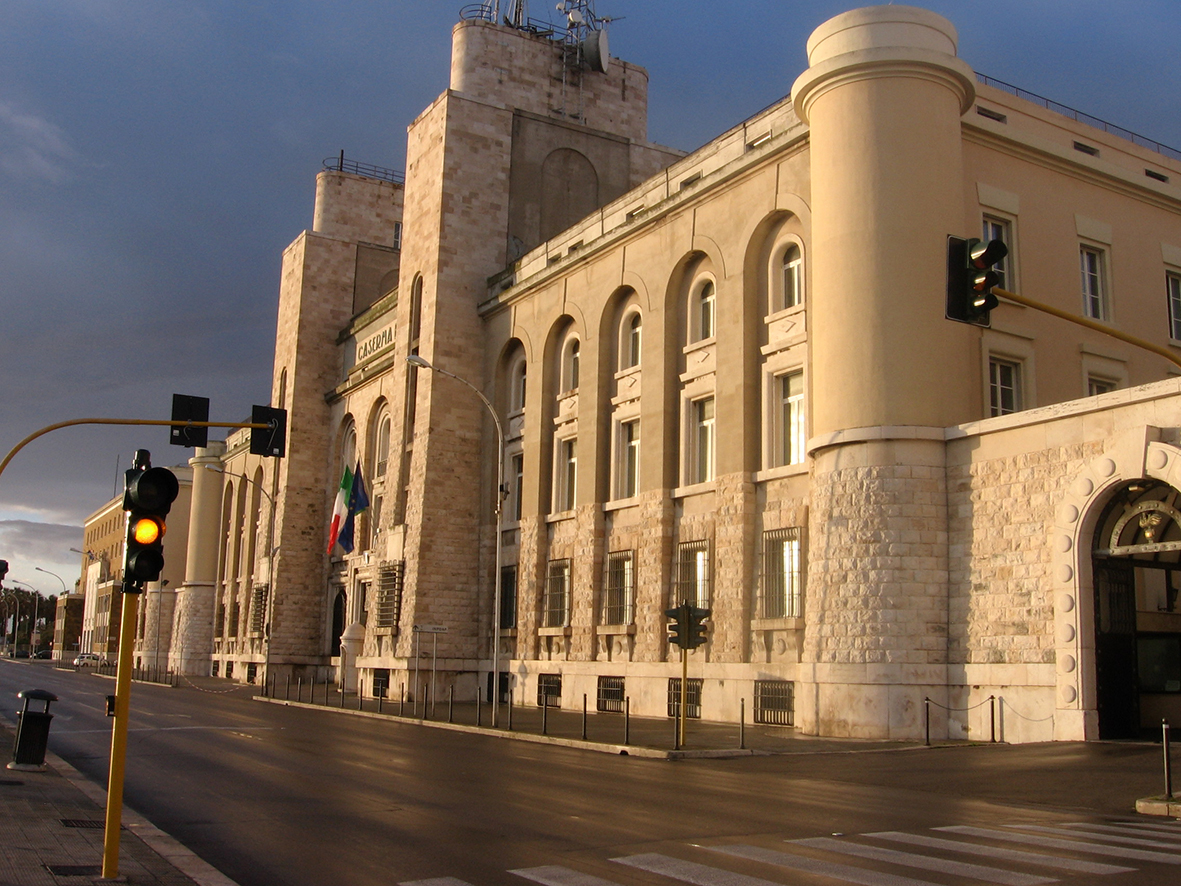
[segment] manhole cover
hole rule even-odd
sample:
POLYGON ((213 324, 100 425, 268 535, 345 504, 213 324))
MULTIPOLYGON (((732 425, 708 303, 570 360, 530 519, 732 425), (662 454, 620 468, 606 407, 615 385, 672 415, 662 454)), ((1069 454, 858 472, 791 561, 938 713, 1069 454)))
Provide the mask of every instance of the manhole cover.
POLYGON ((44 866, 49 873, 55 876, 62 877, 92 877, 100 875, 102 870, 101 865, 93 865, 45 864, 44 866))

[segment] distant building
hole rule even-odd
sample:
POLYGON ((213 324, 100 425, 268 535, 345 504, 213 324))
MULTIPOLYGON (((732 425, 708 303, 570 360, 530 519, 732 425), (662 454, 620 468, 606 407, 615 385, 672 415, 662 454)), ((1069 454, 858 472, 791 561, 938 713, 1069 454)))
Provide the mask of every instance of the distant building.
POLYGON ((594 58, 592 28, 547 33, 470 17, 454 27, 451 84, 409 127, 406 178, 344 164, 319 174, 313 224, 283 254, 272 403, 290 411, 288 457, 275 461, 248 455, 245 432, 197 454, 187 577, 178 590, 169 664, 239 680, 332 675, 353 690, 415 694, 416 626, 438 625, 439 671, 460 697, 579 704, 664 717, 677 697, 680 653, 667 640, 665 609, 685 600, 710 608, 709 642, 689 655, 691 716, 736 722, 743 700, 756 721, 792 724, 807 734, 912 739, 923 735, 926 698, 936 736, 985 737, 996 721, 1006 741, 1118 737, 1180 712, 1181 382, 1163 358, 1014 304, 1001 304, 987 330, 944 320, 947 235, 1005 240, 1004 287, 1181 352, 1181 165, 1175 153, 1143 146, 980 80, 956 55, 956 31, 943 17, 908 6, 853 10, 818 27, 808 42, 809 64, 787 97, 686 156, 646 141, 647 72, 623 60, 594 58), (360 464, 369 496, 352 553, 326 553, 329 518, 342 473, 360 464), (449 373, 479 389, 497 415, 502 439, 477 395, 449 373), (492 635, 497 637, 502 682, 492 687, 492 635), (415 354, 438 371, 409 366, 415 354))

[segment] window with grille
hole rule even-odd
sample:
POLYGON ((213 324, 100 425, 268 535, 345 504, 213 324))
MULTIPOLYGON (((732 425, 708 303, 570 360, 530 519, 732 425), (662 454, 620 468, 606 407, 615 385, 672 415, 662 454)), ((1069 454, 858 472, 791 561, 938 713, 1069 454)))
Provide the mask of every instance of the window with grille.
POLYGON ((562 679, 561 674, 538 674, 537 705, 548 707, 561 707, 562 679))
POLYGON ((801 617, 802 608, 801 530, 795 527, 765 531, 763 535, 763 576, 761 618, 801 617))
POLYGON ((249 663, 247 666, 246 680, 248 684, 255 684, 257 679, 257 663, 249 663))
POLYGON ((754 688, 754 723, 793 726, 794 722, 794 683, 790 681, 770 680, 756 680, 754 688))
POLYGON ((633 551, 619 551, 609 553, 607 563, 607 578, 600 623, 607 625, 630 625, 634 619, 635 583, 635 560, 633 551))
POLYGON ((711 593, 710 544, 708 540, 682 542, 677 547, 674 571, 674 591, 672 603, 676 605, 686 601, 695 606, 709 609, 711 593))
POLYGON ((396 628, 399 621, 402 597, 404 563, 398 562, 382 566, 379 570, 378 579, 378 591, 374 615, 376 628, 396 628))
POLYGON ((516 564, 502 567, 501 574, 501 590, 499 624, 501 629, 511 629, 516 627, 517 587, 518 570, 516 564))
POLYGON ((252 596, 250 618, 250 631, 254 634, 263 634, 266 626, 267 606, 270 586, 263 584, 254 586, 252 596))
MULTIPOLYGON (((703 682, 702 678, 691 678, 686 681, 686 719, 699 719, 701 715, 701 703, 703 682)), ((669 718, 679 717, 681 695, 681 678, 669 678, 667 698, 667 714, 669 718)))
POLYGON ((624 692, 625 682, 623 677, 613 677, 599 676, 597 682, 596 710, 600 712, 622 712, 624 705, 624 692))
POLYGON ((563 627, 568 624, 570 592, 571 564, 570 559, 549 560, 544 601, 543 626, 548 628, 563 627))

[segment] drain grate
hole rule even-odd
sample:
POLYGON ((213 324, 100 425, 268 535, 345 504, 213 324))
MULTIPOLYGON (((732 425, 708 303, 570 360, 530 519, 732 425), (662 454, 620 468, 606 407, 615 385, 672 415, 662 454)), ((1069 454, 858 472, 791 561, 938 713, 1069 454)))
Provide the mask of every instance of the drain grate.
POLYGON ((51 875, 61 877, 92 877, 100 875, 102 870, 101 865, 44 864, 44 867, 51 875))
POLYGON ((24 782, 19 780, 5 779, 0 779, 0 786, 20 786, 24 785, 24 782))
POLYGON ((60 819, 61 824, 66 827, 73 828, 96 829, 103 829, 106 823, 102 820, 74 819, 60 819))

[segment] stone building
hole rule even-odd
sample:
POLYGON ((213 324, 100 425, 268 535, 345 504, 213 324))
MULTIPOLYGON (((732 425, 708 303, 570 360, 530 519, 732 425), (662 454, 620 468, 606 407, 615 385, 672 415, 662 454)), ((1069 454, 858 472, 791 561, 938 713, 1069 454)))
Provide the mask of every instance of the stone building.
POLYGON ((684 599, 710 608, 709 641, 689 655, 691 715, 735 722, 744 701, 756 719, 829 736, 918 738, 929 698, 934 734, 1026 741, 1128 735, 1181 707, 1181 616, 1176 607, 1180 530, 1181 384, 1164 358, 1010 302, 1000 305, 986 330, 944 319, 948 235, 1005 240, 1004 287, 1181 353, 1181 166, 1176 153, 1119 137, 977 77, 956 55, 956 31, 945 18, 914 7, 886 6, 851 11, 820 26, 808 41, 809 64, 784 99, 686 156, 646 141, 646 71, 622 60, 596 57, 594 29, 546 32, 474 16, 455 25, 450 86, 409 127, 405 178, 343 163, 318 175, 313 223, 283 254, 272 404, 289 410, 288 457, 274 461, 249 455, 244 434, 197 454, 188 575, 178 593, 170 663, 238 679, 329 674, 353 691, 422 694, 415 627, 437 627, 440 682, 461 696, 578 706, 585 693, 598 709, 664 717, 675 699, 680 652, 667 641, 665 610, 684 599), (339 477, 359 463, 369 492, 352 553, 324 552, 339 477))

